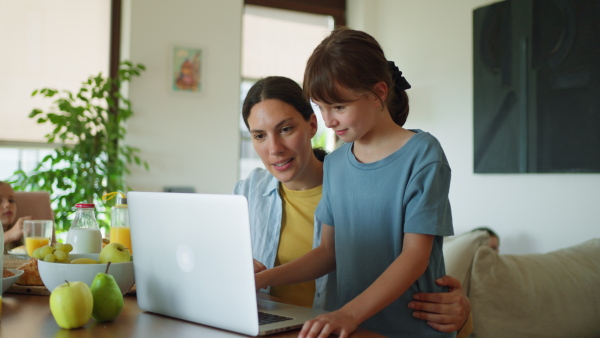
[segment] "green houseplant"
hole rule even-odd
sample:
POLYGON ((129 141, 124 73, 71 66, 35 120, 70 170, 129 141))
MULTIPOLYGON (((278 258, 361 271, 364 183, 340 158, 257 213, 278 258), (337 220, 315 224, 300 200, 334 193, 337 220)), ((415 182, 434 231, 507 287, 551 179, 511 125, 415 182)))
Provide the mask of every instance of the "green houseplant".
POLYGON ((28 117, 37 119, 38 124, 52 124, 54 129, 45 136, 48 142, 60 144, 53 153, 45 157, 32 172, 16 171, 11 178, 15 189, 31 191, 40 190, 50 192, 55 215, 56 227, 59 232, 68 230, 70 226, 70 216, 76 203, 86 202, 96 204, 99 215, 98 220, 101 227, 108 227, 109 216, 101 200, 102 196, 108 192, 129 190, 123 177, 129 172, 128 165, 144 166, 148 171, 148 164, 139 157, 139 149, 122 144, 126 135, 125 122, 132 115, 131 102, 121 94, 121 87, 145 70, 144 65, 125 61, 120 64, 118 78, 103 77, 101 73, 96 76, 90 76, 76 93, 46 88, 33 91, 32 96, 41 95, 55 100, 46 112, 35 108, 28 117))

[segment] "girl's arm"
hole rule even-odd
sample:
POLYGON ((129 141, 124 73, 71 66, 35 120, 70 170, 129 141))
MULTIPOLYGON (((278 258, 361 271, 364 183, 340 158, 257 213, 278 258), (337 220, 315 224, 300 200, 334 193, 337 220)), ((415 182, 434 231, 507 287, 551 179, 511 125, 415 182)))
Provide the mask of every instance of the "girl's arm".
POLYGON ((5 244, 8 243, 19 240, 23 237, 23 226, 24 220, 29 220, 33 217, 29 216, 23 216, 25 217, 20 217, 10 229, 4 232, 4 240, 5 244))
POLYGON ((290 262, 255 274, 256 290, 270 286, 300 283, 316 279, 334 270, 335 268, 335 258, 334 227, 323 224, 320 245, 307 253, 301 257, 290 262))
POLYGON ((315 337, 320 333, 324 336, 331 334, 337 334, 341 337, 346 337, 355 330, 357 326, 384 308, 402 295, 426 270, 428 264, 433 243, 434 236, 410 233, 405 233, 402 252, 386 270, 364 291, 337 311, 322 315, 310 321, 306 322, 298 337, 315 337))

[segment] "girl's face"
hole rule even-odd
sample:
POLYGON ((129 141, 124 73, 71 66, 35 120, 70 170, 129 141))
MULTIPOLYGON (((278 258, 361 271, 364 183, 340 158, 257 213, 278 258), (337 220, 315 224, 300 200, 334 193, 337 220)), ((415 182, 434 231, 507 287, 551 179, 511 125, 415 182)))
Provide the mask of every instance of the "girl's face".
POLYGON ((382 114, 388 114, 387 109, 383 110, 381 102, 375 94, 371 93, 358 93, 347 88, 338 85, 338 91, 342 97, 347 98, 344 102, 340 102, 328 104, 320 101, 312 100, 319 108, 327 127, 332 129, 341 140, 347 143, 355 141, 369 136, 382 114))
POLYGON ((16 206, 13 189, 7 184, 0 184, 0 219, 3 225, 8 225, 13 223, 16 216, 17 207, 16 206))
POLYGON ((303 190, 312 187, 308 181, 315 175, 311 171, 311 161, 314 157, 312 149, 311 140, 317 130, 317 122, 314 113, 309 120, 305 121, 300 113, 292 106, 280 100, 274 99, 267 99, 253 106, 248 117, 248 123, 254 149, 260 157, 267 170, 288 188, 294 190, 303 190))

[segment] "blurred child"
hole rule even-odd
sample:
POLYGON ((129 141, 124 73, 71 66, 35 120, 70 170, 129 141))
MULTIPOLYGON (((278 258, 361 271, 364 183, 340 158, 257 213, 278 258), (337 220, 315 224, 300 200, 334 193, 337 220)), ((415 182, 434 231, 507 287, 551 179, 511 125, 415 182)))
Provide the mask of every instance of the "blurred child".
POLYGON ((499 236, 495 231, 488 227, 482 226, 483 227, 478 227, 470 231, 473 231, 471 232, 478 231, 486 231, 489 235, 489 245, 492 249, 498 253, 499 253, 499 245, 500 241, 499 236))
POLYGON ((9 251, 13 248, 22 244, 21 240, 23 236, 23 221, 32 218, 29 216, 21 217, 16 221, 17 206, 14 195, 14 191, 8 183, 0 181, 0 220, 2 224, 4 233, 4 247, 5 252, 9 251))

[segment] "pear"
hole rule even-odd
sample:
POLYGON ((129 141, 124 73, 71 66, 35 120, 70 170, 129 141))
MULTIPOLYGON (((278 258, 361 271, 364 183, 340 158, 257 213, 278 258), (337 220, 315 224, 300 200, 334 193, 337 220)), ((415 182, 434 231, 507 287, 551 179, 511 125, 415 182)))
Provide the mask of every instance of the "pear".
POLYGON ((105 322, 114 320, 120 313, 124 304, 123 296, 119 287, 113 276, 107 273, 111 264, 109 261, 105 273, 98 273, 95 277, 90 288, 93 298, 93 306, 92 317, 99 322, 105 322))

